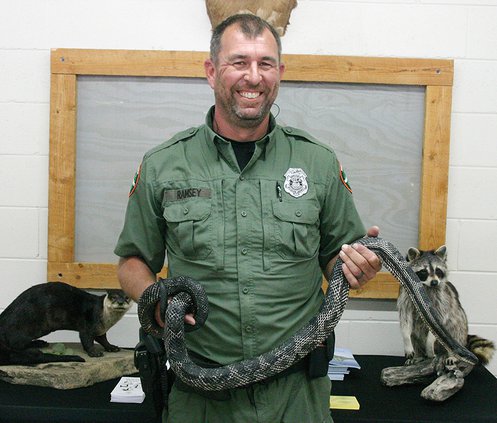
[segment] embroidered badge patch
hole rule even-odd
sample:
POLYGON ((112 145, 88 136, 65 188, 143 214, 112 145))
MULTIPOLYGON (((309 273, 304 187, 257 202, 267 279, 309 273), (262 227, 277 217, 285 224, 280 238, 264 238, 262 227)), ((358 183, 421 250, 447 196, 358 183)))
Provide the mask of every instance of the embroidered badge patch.
POLYGON ((300 168, 289 168, 284 175, 285 177, 284 188, 287 193, 296 198, 298 198, 302 196, 308 192, 308 188, 307 177, 306 173, 300 168))
POLYGON ((128 195, 129 197, 134 193, 140 178, 141 174, 141 163, 137 170, 133 179, 132 184, 130 188, 129 195, 128 195))
POLYGON ((340 179, 343 184, 350 193, 352 193, 352 190, 349 184, 348 183, 348 179, 343 169, 341 163, 340 166, 340 179))

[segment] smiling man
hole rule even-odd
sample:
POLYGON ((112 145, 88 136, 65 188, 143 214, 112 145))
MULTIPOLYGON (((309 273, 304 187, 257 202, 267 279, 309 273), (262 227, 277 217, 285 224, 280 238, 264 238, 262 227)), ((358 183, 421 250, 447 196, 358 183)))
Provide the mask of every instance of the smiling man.
MULTIPOLYGON (((209 298, 209 317, 203 327, 186 335, 191 358, 203 367, 219 366, 255 357, 280 345, 317 314, 323 299, 321 282, 339 255, 344 261, 344 274, 352 288, 359 288, 374 276, 381 267, 378 257, 366 248, 352 242, 366 234, 353 202, 351 189, 345 181, 341 167, 333 151, 300 129, 279 126, 270 112, 284 71, 279 36, 269 24, 253 15, 233 15, 214 29, 210 57, 205 63, 206 80, 215 92, 215 104, 208 114, 204 125, 182 132, 145 154, 128 203, 124 227, 115 250, 120 258, 118 276, 122 287, 136 302, 156 281, 156 274, 161 270, 167 252, 170 277, 186 275, 201 282, 209 298)), ((295 365, 268 380, 235 389, 207 392, 192 389, 177 379, 173 385, 164 419, 169 422, 330 422, 328 364, 327 348, 324 344, 295 365)), ((367 235, 377 236, 378 228, 372 227, 367 235)), ((195 316, 187 315, 186 323, 194 323, 195 316)), ((158 311, 155 318, 162 324, 158 311)), ((333 348, 330 337, 328 347, 333 348)))
MULTIPOLYGON (((239 25, 230 25, 224 30, 220 50, 214 52, 215 56, 205 62, 205 68, 208 81, 215 93, 216 107, 214 113, 214 124, 223 126, 214 129, 219 131, 229 138, 241 141, 250 141, 262 138, 268 129, 270 109, 277 96, 280 82, 285 67, 280 61, 280 46, 270 30, 266 29, 259 34, 251 36, 252 29, 246 22, 239 25)), ((213 43, 220 43, 220 38, 213 38, 213 43)))

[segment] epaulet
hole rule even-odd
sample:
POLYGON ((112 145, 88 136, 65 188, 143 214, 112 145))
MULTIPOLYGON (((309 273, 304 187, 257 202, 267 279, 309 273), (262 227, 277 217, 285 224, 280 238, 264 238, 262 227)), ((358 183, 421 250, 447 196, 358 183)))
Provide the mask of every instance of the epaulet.
POLYGON ((185 130, 177 133, 170 139, 164 144, 168 145, 176 143, 176 142, 185 140, 192 137, 197 133, 199 128, 197 127, 192 127, 190 128, 185 130))
POLYGON ((189 138, 193 137, 198 131, 200 127, 192 127, 182 131, 175 134, 173 137, 152 149, 147 152, 146 157, 147 157, 156 152, 162 150, 171 146, 181 141, 187 140, 189 138))
POLYGON ((295 128, 290 126, 282 127, 283 132, 289 136, 293 137, 295 139, 299 139, 304 140, 316 145, 324 148, 329 151, 333 152, 332 148, 322 142, 316 138, 306 131, 301 129, 295 128))
POLYGON ((286 127, 282 127, 283 132, 290 136, 301 138, 305 139, 314 143, 322 145, 322 143, 306 131, 301 129, 296 128, 289 126, 284 126, 286 127))

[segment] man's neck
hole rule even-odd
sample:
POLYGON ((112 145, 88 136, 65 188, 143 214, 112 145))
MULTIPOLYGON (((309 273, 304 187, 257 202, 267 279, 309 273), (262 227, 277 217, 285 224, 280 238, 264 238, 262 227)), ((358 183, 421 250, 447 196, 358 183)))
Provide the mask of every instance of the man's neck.
POLYGON ((245 141, 252 141, 261 139, 267 134, 269 125, 269 115, 257 126, 252 128, 248 128, 230 125, 227 121, 218 116, 214 111, 213 127, 214 131, 220 135, 231 140, 242 142, 245 141))

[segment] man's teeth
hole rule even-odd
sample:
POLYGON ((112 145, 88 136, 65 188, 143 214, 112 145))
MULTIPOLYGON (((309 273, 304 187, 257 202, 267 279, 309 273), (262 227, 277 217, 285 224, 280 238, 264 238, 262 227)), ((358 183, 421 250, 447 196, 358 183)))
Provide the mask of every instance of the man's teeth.
POLYGON ((260 94, 259 92, 240 92, 240 95, 243 97, 251 99, 257 98, 260 94))

